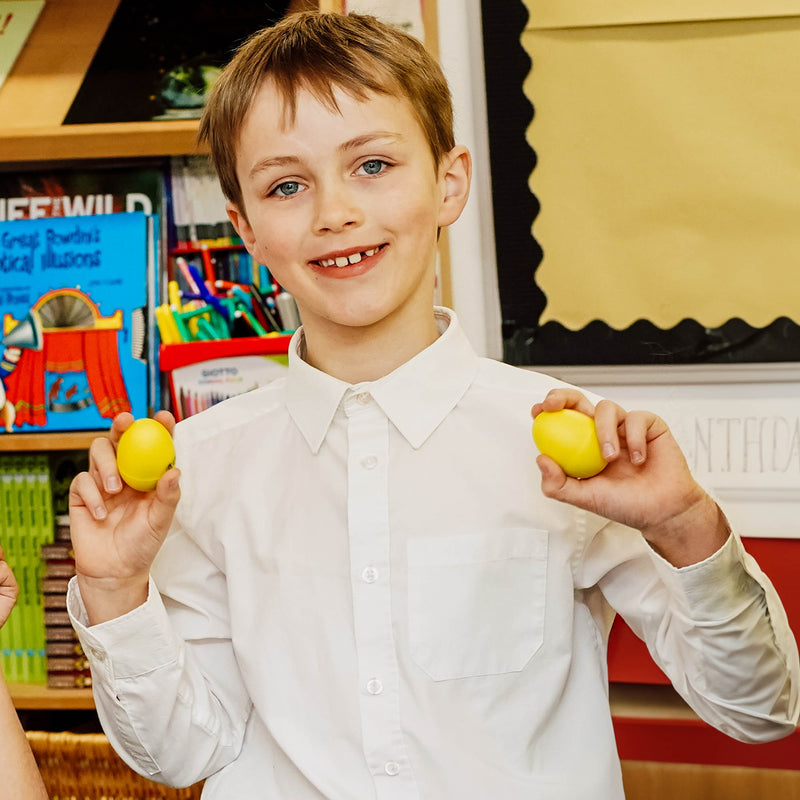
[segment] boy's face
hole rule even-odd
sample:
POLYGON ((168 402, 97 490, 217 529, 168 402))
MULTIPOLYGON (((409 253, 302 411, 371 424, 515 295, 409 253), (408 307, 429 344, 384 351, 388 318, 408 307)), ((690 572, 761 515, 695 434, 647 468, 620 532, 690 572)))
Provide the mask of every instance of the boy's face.
POLYGON ((438 229, 456 220, 468 197, 470 157, 465 148, 455 148, 436 170, 430 146, 407 101, 392 96, 371 94, 362 102, 339 90, 336 95, 341 114, 327 108, 305 90, 298 91, 296 119, 285 121, 283 101, 271 81, 266 81, 259 91, 242 127, 237 155, 237 173, 242 189, 243 209, 228 205, 232 220, 254 258, 268 267, 277 282, 295 297, 307 332, 345 327, 363 329, 386 322, 408 325, 431 316, 438 229))

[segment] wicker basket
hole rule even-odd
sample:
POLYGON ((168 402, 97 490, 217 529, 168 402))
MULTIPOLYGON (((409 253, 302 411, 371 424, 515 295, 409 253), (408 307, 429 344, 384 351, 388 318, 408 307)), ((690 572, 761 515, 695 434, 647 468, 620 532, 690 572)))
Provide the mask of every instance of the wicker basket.
POLYGON ((91 734, 57 733, 29 731, 27 735, 46 786, 52 800, 199 800, 203 784, 181 789, 169 788, 148 780, 131 770, 113 750, 107 738, 101 733, 91 734))

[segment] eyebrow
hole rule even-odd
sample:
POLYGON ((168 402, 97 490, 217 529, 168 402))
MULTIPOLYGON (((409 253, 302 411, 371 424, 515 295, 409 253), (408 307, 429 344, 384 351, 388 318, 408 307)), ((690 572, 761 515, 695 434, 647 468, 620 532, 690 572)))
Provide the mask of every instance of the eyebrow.
POLYGON ((357 149, 372 142, 384 140, 392 143, 401 141, 404 137, 400 134, 387 131, 377 131, 355 137, 341 144, 338 149, 343 152, 348 150, 357 149))
MULTIPOLYGON (((354 137, 338 146, 338 151, 345 152, 357 149, 377 141, 385 141, 391 143, 402 141, 404 137, 400 134, 386 131, 377 131, 354 137)), ((281 167, 292 166, 300 163, 301 159, 296 156, 272 156, 260 160, 252 167, 249 174, 251 178, 261 171, 274 167, 281 167)))

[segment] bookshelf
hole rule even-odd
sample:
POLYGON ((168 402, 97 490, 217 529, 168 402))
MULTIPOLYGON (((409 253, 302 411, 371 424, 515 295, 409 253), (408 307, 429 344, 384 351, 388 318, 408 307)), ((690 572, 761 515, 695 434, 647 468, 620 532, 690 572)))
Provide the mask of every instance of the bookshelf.
MULTIPOLYGON (((11 72, 0 88, 0 148, 3 169, 7 170, 32 164, 43 166, 91 160, 133 159, 202 153, 196 142, 197 120, 155 121, 107 124, 61 125, 119 3, 119 0, 48 0, 11 72)), ((9 691, 17 709, 57 711, 94 708, 90 689, 52 689, 39 685, 12 684, 9 691)), ((97 436, 104 435, 104 431, 0 434, 0 452, 42 452, 86 449, 97 436)), ((338 10, 341 3, 334 0, 318 0, 322 10, 338 10)), ((306 5, 315 6, 314 0, 306 0, 306 5)))
POLYGON ((116 0, 48 0, 10 75, 0 90, 0 151, 5 162, 34 162, 58 160, 85 159, 89 153, 92 158, 135 157, 195 153, 196 121, 172 122, 153 122, 62 126, 61 122, 70 107, 89 65, 118 4, 116 0))
MULTIPOLYGON (((189 155, 205 152, 196 142, 198 121, 155 121, 107 124, 62 125, 62 121, 76 96, 88 67, 119 4, 119 0, 48 0, 9 76, 0 88, 0 150, 3 170, 12 170, 27 164, 45 165, 94 160, 129 159, 189 155)), ((9 688, 17 709, 59 711, 94 708, 90 689, 52 689, 39 685, 11 684, 9 688)), ((86 449, 103 431, 0 434, 0 452, 39 452, 86 449)), ((436 3, 424 3, 427 44, 436 52, 436 3)), ((307 5, 326 11, 342 11, 343 0, 307 0, 307 5)), ((443 300, 450 302, 447 276, 443 300)), ((446 245, 441 249, 446 275, 446 245)))
MULTIPOLYGON (((5 164, 31 162, 182 155, 203 152, 196 144, 197 120, 62 126, 62 121, 77 93, 86 71, 119 4, 119 0, 48 0, 10 74, 0 89, 0 153, 5 164)), ((342 0, 318 0, 321 10, 338 10, 342 0)))

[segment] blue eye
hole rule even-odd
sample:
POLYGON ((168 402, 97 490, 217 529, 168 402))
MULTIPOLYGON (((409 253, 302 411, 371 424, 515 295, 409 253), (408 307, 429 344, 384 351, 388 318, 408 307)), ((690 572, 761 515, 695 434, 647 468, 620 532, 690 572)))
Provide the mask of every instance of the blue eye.
POLYGON ((286 197, 296 194, 303 190, 300 183, 296 181, 288 181, 278 185, 272 192, 275 194, 286 197))
POLYGON ((371 159, 364 162, 361 167, 366 174, 373 175, 378 174, 383 171, 387 163, 379 159, 371 159))

